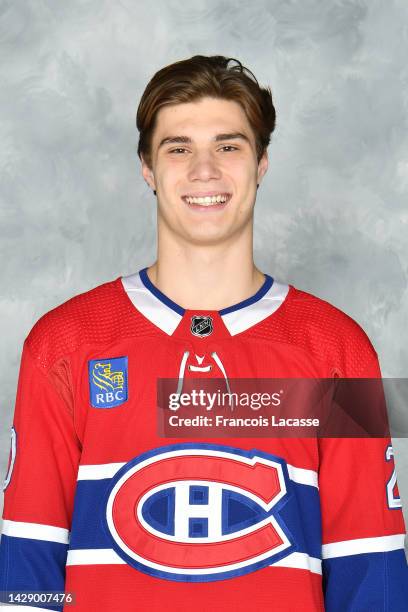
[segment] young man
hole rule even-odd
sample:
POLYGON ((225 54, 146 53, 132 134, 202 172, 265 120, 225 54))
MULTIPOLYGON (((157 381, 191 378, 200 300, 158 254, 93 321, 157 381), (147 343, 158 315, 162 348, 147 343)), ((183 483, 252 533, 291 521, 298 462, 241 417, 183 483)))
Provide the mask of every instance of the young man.
MULTIPOLYGON (((403 548, 405 528, 396 486, 391 439, 231 436, 226 440, 192 431, 190 437, 162 437, 157 420, 157 379, 176 379, 178 396, 193 378, 222 379, 229 390, 232 378, 380 378, 377 355, 365 333, 351 318, 327 303, 258 271, 253 261, 253 213, 257 190, 268 168, 267 147, 276 122, 270 89, 261 89, 254 76, 237 61, 218 56, 196 56, 161 69, 149 82, 139 106, 137 120, 143 177, 158 197, 158 255, 155 264, 127 277, 121 277, 75 297, 46 314, 35 325, 24 343, 12 436, 12 450, 6 479, 3 534, 0 551, 0 591, 71 591, 76 599, 73 609, 83 612, 215 610, 344 611, 349 610, 408 610, 408 572, 403 548)), ((33 609, 62 609, 55 604, 33 603, 33 609)))

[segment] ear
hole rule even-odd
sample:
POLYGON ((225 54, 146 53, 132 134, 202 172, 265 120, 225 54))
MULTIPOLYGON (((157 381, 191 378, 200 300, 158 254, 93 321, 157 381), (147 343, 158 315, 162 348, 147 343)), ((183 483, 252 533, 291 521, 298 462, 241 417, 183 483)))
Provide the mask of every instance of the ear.
POLYGON ((152 190, 156 190, 154 175, 152 170, 147 163, 143 156, 141 154, 142 174, 144 179, 152 190))
POLYGON ((259 185, 268 168, 268 155, 267 150, 265 150, 258 164, 257 181, 259 185))

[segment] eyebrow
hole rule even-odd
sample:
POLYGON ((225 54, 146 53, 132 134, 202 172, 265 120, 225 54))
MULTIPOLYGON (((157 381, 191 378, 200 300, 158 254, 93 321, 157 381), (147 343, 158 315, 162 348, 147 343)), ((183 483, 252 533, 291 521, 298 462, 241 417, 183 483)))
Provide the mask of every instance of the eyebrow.
MULTIPOLYGON (((213 139, 216 142, 222 141, 229 140, 241 139, 249 143, 250 141, 248 137, 244 133, 238 132, 234 132, 232 133, 221 133, 216 135, 213 139)), ((190 144, 194 141, 188 136, 171 136, 163 139, 160 143, 158 148, 166 144, 171 143, 175 143, 190 144)))

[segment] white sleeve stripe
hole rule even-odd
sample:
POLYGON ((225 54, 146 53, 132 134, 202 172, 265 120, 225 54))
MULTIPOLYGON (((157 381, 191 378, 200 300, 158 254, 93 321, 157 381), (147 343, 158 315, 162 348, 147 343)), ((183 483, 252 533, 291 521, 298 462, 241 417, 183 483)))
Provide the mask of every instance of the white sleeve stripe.
POLYGON ((368 553, 395 551, 393 550, 404 549, 404 542, 405 534, 397 534, 395 535, 383 536, 379 537, 358 539, 331 543, 322 545, 322 558, 326 559, 344 556, 354 555, 368 553))
POLYGON ((2 534, 12 537, 24 538, 55 542, 63 544, 69 544, 69 531, 63 528, 47 525, 34 523, 20 522, 8 520, 4 520, 3 523, 2 534))

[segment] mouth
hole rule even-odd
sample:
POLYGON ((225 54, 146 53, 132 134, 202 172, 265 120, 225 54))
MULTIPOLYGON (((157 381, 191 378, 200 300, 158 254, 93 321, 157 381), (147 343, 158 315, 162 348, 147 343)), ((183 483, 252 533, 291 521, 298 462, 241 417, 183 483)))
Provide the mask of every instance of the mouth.
POLYGON ((182 196, 182 199, 190 208, 200 210, 208 209, 215 210, 223 209, 232 197, 232 193, 221 192, 217 193, 213 192, 211 193, 189 194, 182 196))

